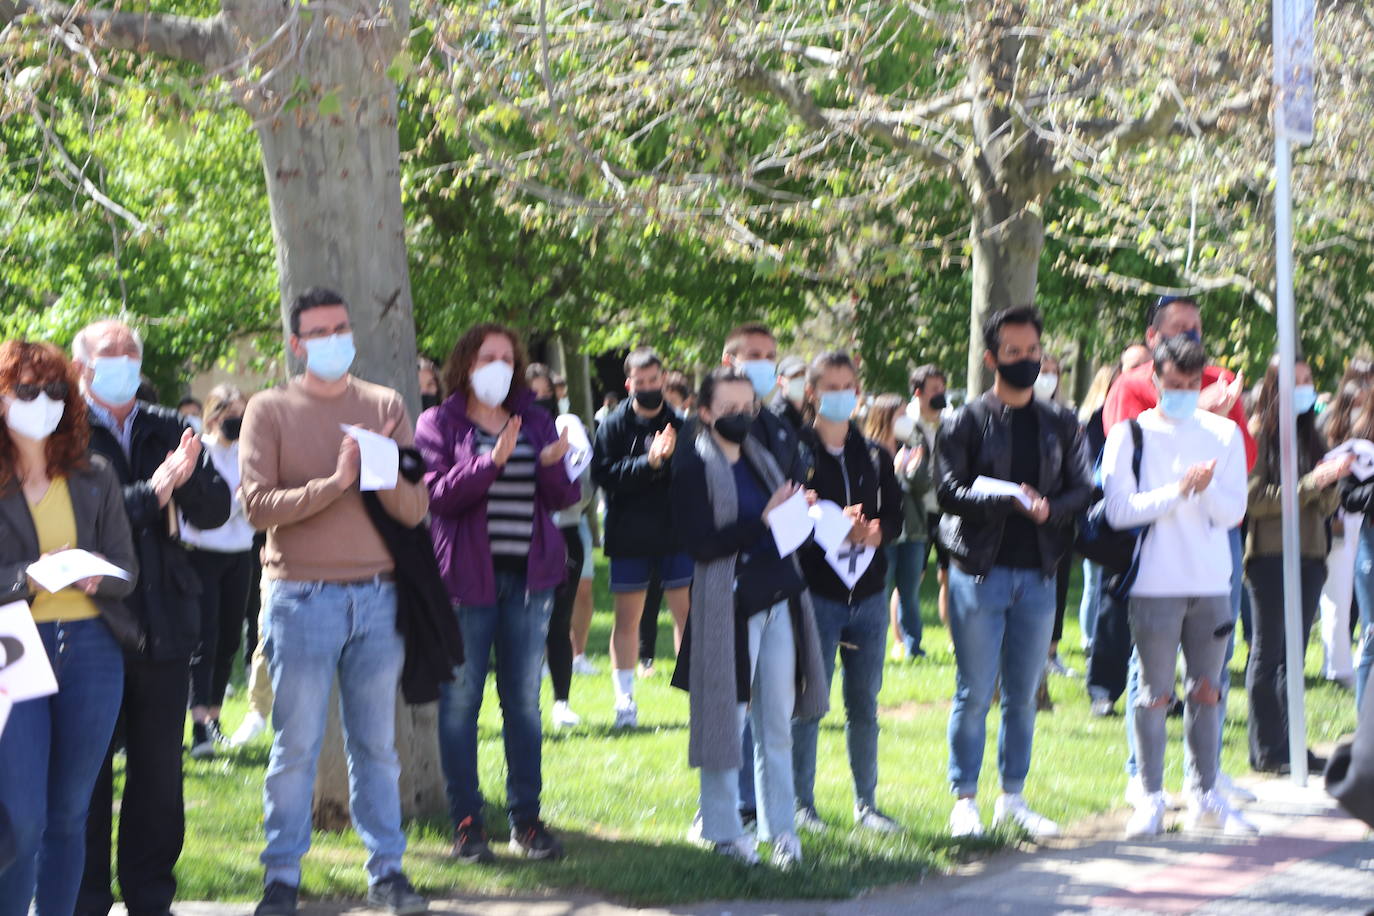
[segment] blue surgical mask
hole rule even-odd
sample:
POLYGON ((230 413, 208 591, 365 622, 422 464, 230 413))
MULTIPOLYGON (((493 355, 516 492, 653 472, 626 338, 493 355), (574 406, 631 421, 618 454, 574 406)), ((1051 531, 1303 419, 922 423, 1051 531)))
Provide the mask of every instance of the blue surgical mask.
POLYGON ((352 333, 342 333, 323 338, 303 340, 307 355, 306 365, 309 372, 325 382, 333 382, 344 376, 349 370, 356 355, 352 333))
POLYGON ((1195 328, 1185 331, 1180 335, 1186 338, 1193 342, 1201 344, 1202 340, 1202 336, 1200 330, 1195 328))
POLYGON ((1315 387, 1311 385, 1297 385, 1294 390, 1294 399, 1295 415, 1301 415, 1307 413, 1315 406, 1317 398, 1315 387))
POLYGON ((748 376, 758 397, 763 398, 770 394, 777 385, 777 375, 775 363, 770 360, 760 359, 745 361, 740 365, 740 369, 748 376))
POLYGON ((134 399, 141 381, 141 360, 124 356, 95 358, 92 363, 93 377, 90 383, 90 390, 98 399, 106 404, 116 407, 126 404, 134 399))
POLYGON ((839 391, 831 391, 821 392, 819 397, 818 412, 820 417, 833 422, 847 422, 857 407, 857 392, 851 388, 839 391))
POLYGON ((1196 410, 1200 395, 1200 390, 1193 389, 1185 390, 1177 390, 1165 389, 1160 391, 1159 407, 1165 416, 1175 421, 1185 421, 1193 417, 1196 410))

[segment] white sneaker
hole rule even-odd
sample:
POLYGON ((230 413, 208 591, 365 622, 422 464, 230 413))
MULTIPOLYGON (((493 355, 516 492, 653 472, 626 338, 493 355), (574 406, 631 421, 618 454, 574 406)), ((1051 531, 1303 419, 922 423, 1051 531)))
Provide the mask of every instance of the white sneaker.
POLYGON ((229 746, 237 748, 247 744, 266 730, 267 723, 265 719, 255 711, 249 711, 244 719, 229 741, 229 746))
POLYGON ((783 871, 791 871, 802 864, 802 847, 799 837, 794 833, 788 832, 775 837, 772 842, 771 866, 783 871))
POLYGON ((600 673, 600 668, 588 660, 585 654, 579 654, 574 657, 572 664, 572 669, 574 674, 585 675, 595 675, 600 673))
POLYGON ((874 806, 865 804, 856 804, 854 810, 854 819, 857 826, 876 833, 893 834, 901 831, 901 827, 897 822, 874 806))
MULTIPOLYGON (((1127 787, 1124 794, 1124 798, 1129 807, 1138 808, 1150 795, 1145 791, 1141 774, 1135 776, 1129 778, 1127 787)), ((1175 810, 1182 807, 1177 797, 1165 791, 1160 793, 1164 801, 1166 810, 1175 810)))
POLYGON ((574 727, 580 725, 581 721, 580 716, 571 709, 567 701, 554 701, 551 718, 555 728, 574 727))
POLYGON ((1258 798, 1252 791, 1233 782, 1228 775, 1218 770, 1215 781, 1215 789, 1233 803, 1244 804, 1255 802, 1258 798))
POLYGON ((1093 700, 1091 706, 1091 714, 1093 717, 1102 718, 1111 716, 1114 712, 1114 704, 1109 697, 1101 697, 1093 700))
POLYGON ((710 845, 704 839, 702 834, 703 830, 703 821, 701 811, 698 809, 686 833, 686 838, 688 842, 694 845, 710 845))
POLYGON ((637 713, 637 706, 632 699, 627 705, 619 706, 615 710, 615 719, 613 724, 613 728, 618 729, 632 729, 637 728, 638 724, 637 713))
POLYGON ((545 680, 551 677, 550 669, 546 661, 541 665, 541 680, 545 680))
POLYGON ((975 798, 961 798, 956 801, 950 817, 950 833, 954 838, 973 837, 983 836, 984 829, 980 813, 977 807, 975 798))
POLYGON ((1007 793, 1000 796, 997 800, 992 824, 996 826, 1009 820, 1018 825, 1036 839, 1058 836, 1061 830, 1056 823, 1040 815, 1029 808, 1020 794, 1007 793))
POLYGON ((739 837, 732 841, 715 843, 714 849, 716 853, 748 867, 758 866, 760 862, 754 839, 746 834, 739 837))
POLYGON ((822 820, 814 807, 806 806, 798 806, 795 811, 794 820, 795 828, 799 831, 815 834, 825 833, 829 826, 822 820))
POLYGON ((1166 808, 1163 792, 1148 794, 1136 808, 1127 823, 1125 830, 1126 840, 1158 835, 1163 832, 1163 821, 1166 808))

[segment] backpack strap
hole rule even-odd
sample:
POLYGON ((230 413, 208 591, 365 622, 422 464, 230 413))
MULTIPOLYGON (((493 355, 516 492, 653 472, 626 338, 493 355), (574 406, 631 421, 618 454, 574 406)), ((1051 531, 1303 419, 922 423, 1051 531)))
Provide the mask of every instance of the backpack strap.
POLYGON ((1129 420, 1133 444, 1132 469, 1138 489, 1141 481, 1140 473, 1143 451, 1143 430, 1136 417, 1129 420))

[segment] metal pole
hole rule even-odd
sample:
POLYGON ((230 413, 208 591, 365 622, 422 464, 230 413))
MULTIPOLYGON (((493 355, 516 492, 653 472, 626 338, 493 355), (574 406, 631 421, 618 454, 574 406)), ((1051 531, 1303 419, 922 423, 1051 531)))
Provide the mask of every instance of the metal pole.
POLYGON ((1283 558, 1283 589, 1285 618, 1286 668, 1291 776, 1296 785, 1304 787, 1308 776, 1305 721, 1303 636, 1301 624, 1301 585, 1296 434, 1294 398, 1296 351, 1296 326, 1293 296, 1291 187, 1291 144, 1283 130, 1276 130, 1275 145, 1276 177, 1275 204, 1276 279, 1277 295, 1276 314, 1279 343, 1279 419, 1283 558))

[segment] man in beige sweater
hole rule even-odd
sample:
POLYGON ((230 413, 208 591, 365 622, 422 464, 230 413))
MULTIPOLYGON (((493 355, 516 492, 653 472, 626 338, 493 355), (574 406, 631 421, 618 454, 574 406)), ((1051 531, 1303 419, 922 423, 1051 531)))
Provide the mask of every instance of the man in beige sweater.
MULTIPOLYGON (((307 371, 282 388, 264 392, 249 401, 241 438, 242 499, 250 523, 267 532, 263 574, 270 581, 264 613, 267 655, 275 696, 271 713, 275 731, 264 789, 266 847, 261 857, 266 870, 264 895, 255 916, 294 916, 300 877, 300 861, 310 844, 312 791, 332 686, 337 675, 350 775, 350 805, 357 830, 368 850, 369 902, 402 915, 427 909, 400 869, 404 847, 398 784, 400 766, 394 743, 395 702, 405 649, 396 628, 396 596, 391 555, 366 513, 359 488, 360 446, 341 426, 354 425, 393 438, 402 448, 412 445, 413 427, 398 392, 350 376, 354 350, 348 310, 339 294, 316 288, 297 297, 290 313, 292 353, 305 361, 307 371)), ((429 503, 424 485, 399 478, 395 487, 377 492, 384 507, 399 522, 413 527, 425 517, 429 503)))

